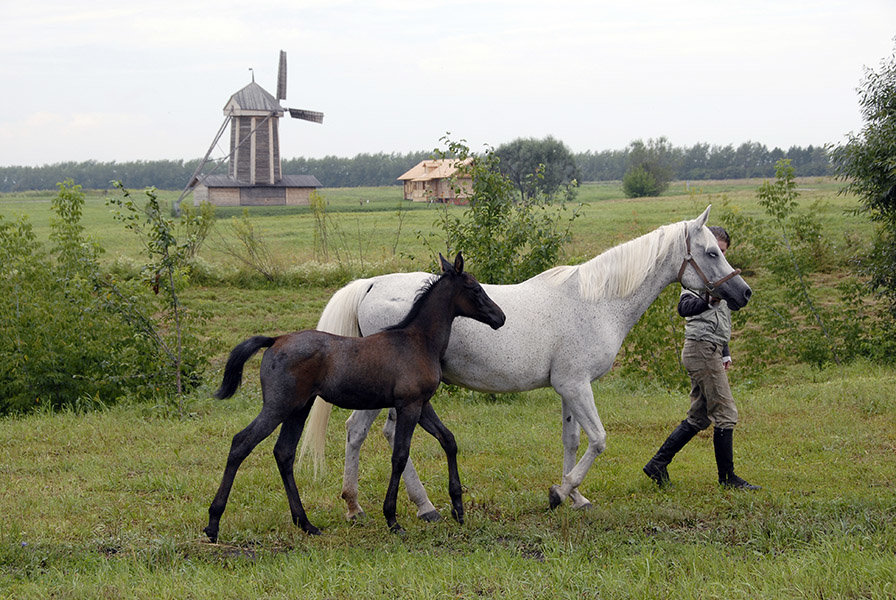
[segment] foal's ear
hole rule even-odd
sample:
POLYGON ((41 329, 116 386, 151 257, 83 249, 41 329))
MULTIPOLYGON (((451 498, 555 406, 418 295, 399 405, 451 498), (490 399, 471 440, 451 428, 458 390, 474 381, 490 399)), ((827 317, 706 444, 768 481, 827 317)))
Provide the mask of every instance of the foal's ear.
POLYGON ((445 273, 453 271, 454 267, 447 261, 441 253, 439 253, 440 267, 442 272, 445 273))
POLYGON ((464 260, 462 256, 461 252, 458 252, 456 256, 454 265, 454 269, 457 274, 461 274, 463 272, 464 264, 464 260))

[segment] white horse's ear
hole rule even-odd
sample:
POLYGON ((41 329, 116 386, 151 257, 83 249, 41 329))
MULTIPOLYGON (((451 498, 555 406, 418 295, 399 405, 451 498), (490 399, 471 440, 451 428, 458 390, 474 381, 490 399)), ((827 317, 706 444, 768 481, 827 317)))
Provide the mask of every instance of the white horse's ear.
POLYGON ((461 252, 458 252, 456 256, 454 265, 454 269, 457 274, 461 274, 463 272, 464 264, 464 260, 462 256, 461 252))
POLYGON ((694 222, 696 229, 699 229, 706 225, 711 207, 710 203, 705 210, 694 222))

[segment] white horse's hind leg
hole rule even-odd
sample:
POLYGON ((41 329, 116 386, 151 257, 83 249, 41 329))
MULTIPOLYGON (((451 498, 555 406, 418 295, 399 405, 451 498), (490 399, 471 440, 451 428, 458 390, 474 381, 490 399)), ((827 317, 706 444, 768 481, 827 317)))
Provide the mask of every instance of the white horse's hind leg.
MULTIPOLYGON (((579 445, 581 428, 568 408, 566 402, 562 401, 562 439, 564 447, 563 468, 563 474, 569 473, 574 467, 576 463, 577 453, 579 445)), ((573 504, 573 508, 580 509, 588 508, 592 505, 589 500, 581 494, 576 487, 570 492, 569 497, 573 504)))
MULTIPOLYGON (((409 498, 417 507, 417 517, 423 520, 433 522, 441 520, 441 516, 429 499, 410 458, 409 457, 402 475, 409 498)), ((383 430, 384 437, 388 440, 390 447, 394 447, 394 442, 396 422, 396 413, 394 409, 390 409, 383 430)))
POLYGON ((359 463, 361 447, 368 433, 380 410, 355 410, 346 421, 345 464, 341 497, 346 501, 347 507, 346 517, 350 520, 363 517, 364 513, 358 502, 359 463))
MULTIPOLYGON (((597 456, 603 452, 606 446, 606 433, 595 407, 590 382, 553 385, 563 399, 564 410, 569 412, 573 418, 584 430, 588 439, 588 446, 581 458, 570 471, 565 473, 559 486, 552 486, 549 495, 550 505, 553 509, 558 506, 578 488, 597 456)), ((564 419, 564 434, 566 424, 564 419)))

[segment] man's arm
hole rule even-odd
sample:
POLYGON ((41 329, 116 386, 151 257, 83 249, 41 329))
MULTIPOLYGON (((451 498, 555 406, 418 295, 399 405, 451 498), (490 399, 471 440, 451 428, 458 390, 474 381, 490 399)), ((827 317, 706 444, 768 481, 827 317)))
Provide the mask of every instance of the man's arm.
POLYGON ((694 316, 706 311, 710 308, 709 304, 701 297, 689 291, 681 294, 677 309, 680 316, 685 317, 694 316))

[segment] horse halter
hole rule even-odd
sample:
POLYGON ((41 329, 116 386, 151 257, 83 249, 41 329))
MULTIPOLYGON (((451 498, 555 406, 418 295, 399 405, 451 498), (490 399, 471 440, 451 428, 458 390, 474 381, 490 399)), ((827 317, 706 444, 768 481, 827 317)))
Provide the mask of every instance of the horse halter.
POLYGON ((678 279, 679 283, 689 263, 695 270, 704 282, 704 288, 711 296, 716 296, 715 290, 719 287, 734 277, 740 275, 742 269, 735 269, 729 274, 714 282, 710 281, 694 259, 691 253, 690 240, 689 232, 686 227, 685 232, 686 255, 684 258, 678 274, 678 279))

